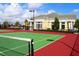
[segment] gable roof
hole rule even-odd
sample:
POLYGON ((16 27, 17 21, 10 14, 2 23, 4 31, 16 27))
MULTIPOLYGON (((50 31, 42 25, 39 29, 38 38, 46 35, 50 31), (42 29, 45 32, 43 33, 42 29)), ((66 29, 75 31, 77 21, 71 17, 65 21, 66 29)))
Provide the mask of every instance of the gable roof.
POLYGON ((44 15, 36 16, 35 19, 50 19, 51 20, 55 18, 56 17, 60 19, 76 19, 76 15, 72 14, 64 14, 60 15, 62 14, 51 13, 51 14, 44 15))

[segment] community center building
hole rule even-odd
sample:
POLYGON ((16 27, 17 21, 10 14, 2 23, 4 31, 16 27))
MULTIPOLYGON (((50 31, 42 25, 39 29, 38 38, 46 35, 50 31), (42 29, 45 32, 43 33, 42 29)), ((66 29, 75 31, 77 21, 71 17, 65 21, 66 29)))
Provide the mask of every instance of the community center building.
POLYGON ((53 13, 50 14, 37 16, 34 18, 34 20, 27 19, 28 22, 30 23, 29 28, 30 30, 33 29, 33 26, 35 30, 47 30, 48 29, 53 30, 53 24, 55 20, 55 18, 56 16, 59 20, 59 30, 69 30, 67 29, 73 30, 74 28, 75 21, 76 19, 76 15, 72 14, 61 14, 63 15, 59 14, 53 13), (33 24, 34 21, 34 26, 33 24))

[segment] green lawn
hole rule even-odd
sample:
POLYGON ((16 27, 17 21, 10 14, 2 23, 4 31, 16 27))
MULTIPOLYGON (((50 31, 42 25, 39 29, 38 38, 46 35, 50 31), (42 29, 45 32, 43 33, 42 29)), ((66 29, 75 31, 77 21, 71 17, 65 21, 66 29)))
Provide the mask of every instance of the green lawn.
MULTIPOLYGON (((46 46, 47 45, 52 42, 54 42, 54 41, 59 39, 63 37, 64 36, 59 35, 45 34, 34 33, 26 32, 16 32, 18 33, 14 33, 0 34, 0 35, 9 36, 17 37, 26 38, 30 38, 34 40, 34 49, 35 51, 41 48, 42 47, 46 46)), ((4 38, 0 38, 0 53, 4 55, 14 55, 12 56, 19 55, 27 55, 25 54, 29 51, 27 51, 27 46, 26 42, 22 41, 14 40, 4 38), (10 50, 9 51, 9 49, 10 49, 10 50)))

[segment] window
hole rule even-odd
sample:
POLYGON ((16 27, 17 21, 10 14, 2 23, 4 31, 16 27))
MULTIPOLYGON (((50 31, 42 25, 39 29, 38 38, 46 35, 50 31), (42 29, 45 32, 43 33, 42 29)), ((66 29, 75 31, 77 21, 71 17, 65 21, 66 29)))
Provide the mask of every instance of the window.
POLYGON ((52 23, 53 26, 54 24, 54 22, 50 22, 52 23))
POLYGON ((62 29, 65 29, 65 25, 62 25, 62 29))
POLYGON ((65 22, 60 23, 62 24, 61 27, 63 29, 65 29, 65 22))
POLYGON ((66 22, 62 22, 63 26, 65 23, 66 22))
POLYGON ((40 30, 41 28, 42 30, 42 22, 36 22, 36 29, 40 30))

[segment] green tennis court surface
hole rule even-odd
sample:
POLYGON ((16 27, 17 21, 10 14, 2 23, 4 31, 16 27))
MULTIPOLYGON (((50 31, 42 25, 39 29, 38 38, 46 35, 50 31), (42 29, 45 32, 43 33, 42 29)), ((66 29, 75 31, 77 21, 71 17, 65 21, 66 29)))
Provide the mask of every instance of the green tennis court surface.
MULTIPOLYGON (((30 48, 28 48, 26 43, 28 43, 26 41, 14 40, 0 37, 0 55, 4 55, 8 56, 12 55, 10 56, 18 56, 22 55, 20 56, 28 54, 28 51, 26 51, 30 48)), ((64 36, 59 35, 45 34, 34 33, 26 32, 19 32, 15 33, 11 33, 1 34, 0 35, 7 36, 15 37, 26 38, 30 38, 34 40, 34 51, 35 51, 51 43, 51 42, 55 42, 54 41, 59 39, 63 37, 64 36)))
POLYGON ((1 30, 0 28, 0 32, 7 32, 9 30, 1 30))

